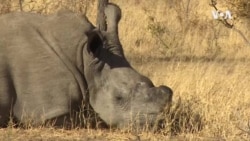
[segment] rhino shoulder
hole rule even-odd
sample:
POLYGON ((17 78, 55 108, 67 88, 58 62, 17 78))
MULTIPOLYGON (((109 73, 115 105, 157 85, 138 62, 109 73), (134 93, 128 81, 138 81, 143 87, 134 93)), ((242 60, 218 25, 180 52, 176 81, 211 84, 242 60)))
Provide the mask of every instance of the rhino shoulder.
POLYGON ((89 31, 94 29, 94 27, 92 24, 85 15, 77 14, 79 13, 74 13, 73 11, 66 9, 62 9, 58 11, 53 15, 49 16, 47 24, 50 24, 47 26, 49 26, 53 29, 66 32, 68 30, 74 30, 79 32, 83 32, 84 33, 89 32, 89 31))

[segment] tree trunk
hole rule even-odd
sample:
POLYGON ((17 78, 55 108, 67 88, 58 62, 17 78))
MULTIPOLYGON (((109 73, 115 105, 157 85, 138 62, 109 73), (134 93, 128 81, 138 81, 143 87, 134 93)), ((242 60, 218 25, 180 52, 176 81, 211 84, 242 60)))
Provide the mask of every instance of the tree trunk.
POLYGON ((23 11, 23 4, 22 6, 23 0, 19 0, 20 11, 23 11))
POLYGON ((108 3, 108 0, 98 0, 98 9, 97 18, 96 22, 97 22, 96 24, 99 29, 99 30, 104 31, 108 30, 107 29, 107 27, 105 17, 104 11, 105 7, 108 3))

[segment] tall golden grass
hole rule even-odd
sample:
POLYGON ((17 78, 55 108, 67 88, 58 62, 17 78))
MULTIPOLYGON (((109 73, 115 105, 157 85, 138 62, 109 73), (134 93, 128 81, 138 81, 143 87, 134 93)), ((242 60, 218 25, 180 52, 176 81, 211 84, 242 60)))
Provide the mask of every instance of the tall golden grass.
MULTIPOLYGON (((211 12, 214 8, 209 5, 209 1, 193 0, 157 0, 151 1, 129 0, 125 1, 117 0, 110 0, 120 6, 123 12, 123 16, 119 30, 120 38, 124 48, 126 55, 133 66, 140 72, 152 79, 156 85, 165 84, 171 87, 174 92, 173 104, 170 113, 166 114, 166 124, 160 132, 155 134, 147 132, 135 134, 132 132, 125 132, 111 129, 107 130, 78 129, 69 131, 65 130, 57 130, 48 128, 33 128, 26 130, 9 128, 5 129, 0 129, 0 140, 38 139, 69 140, 73 139, 78 140, 90 139, 101 140, 141 140, 145 139, 152 140, 250 140, 250 82, 250 34, 249 30, 250 21, 244 16, 239 15, 233 22, 236 30, 226 27, 219 21, 213 20, 211 12)), ((87 0, 24 0, 23 5, 23 11, 36 12, 46 14, 52 13, 61 8, 66 7, 76 12, 85 13, 94 24, 95 22, 97 1, 87 0)), ((20 11, 18 0, 12 0, 11 2, 5 1, 7 5, 2 5, 2 12, 20 11)), ((223 10, 231 10, 233 2, 240 2, 235 0, 219 1, 217 7, 223 10)))

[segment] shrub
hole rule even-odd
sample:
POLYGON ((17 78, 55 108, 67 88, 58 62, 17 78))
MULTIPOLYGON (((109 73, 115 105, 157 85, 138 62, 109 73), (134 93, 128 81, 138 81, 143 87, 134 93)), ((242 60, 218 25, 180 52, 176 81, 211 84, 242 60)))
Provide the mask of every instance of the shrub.
POLYGON ((243 17, 250 18, 250 1, 248 0, 227 0, 226 3, 229 4, 229 8, 233 10, 237 15, 238 16, 243 17))

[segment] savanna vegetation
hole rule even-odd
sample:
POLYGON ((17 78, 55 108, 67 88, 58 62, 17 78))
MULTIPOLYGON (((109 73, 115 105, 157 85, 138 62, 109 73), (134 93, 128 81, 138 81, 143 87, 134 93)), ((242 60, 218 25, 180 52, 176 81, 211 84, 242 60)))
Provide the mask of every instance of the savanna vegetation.
MULTIPOLYGON (((231 10, 233 19, 228 22, 234 25, 232 28, 227 27, 222 21, 213 19, 211 11, 215 9, 210 4, 211 0, 149 0, 145 1, 137 0, 109 0, 120 6, 123 12, 123 17, 119 29, 119 34, 127 57, 131 63, 138 71, 151 78, 156 85, 165 84, 172 88, 174 92, 173 102, 169 113, 166 113, 166 122, 160 130, 156 133, 146 131, 139 133, 114 129, 79 129, 69 130, 49 128, 35 128, 23 129, 10 127, 6 129, 0 129, 0 140, 139 140, 239 140, 250 140, 250 31, 250 0, 217 0, 216 7, 220 10, 231 10)), ((86 14, 94 24, 96 16, 97 0, 0 0, 0 10, 1 14, 13 11, 26 11, 47 14, 53 13, 59 9, 64 8, 68 8, 78 13, 86 14)))

